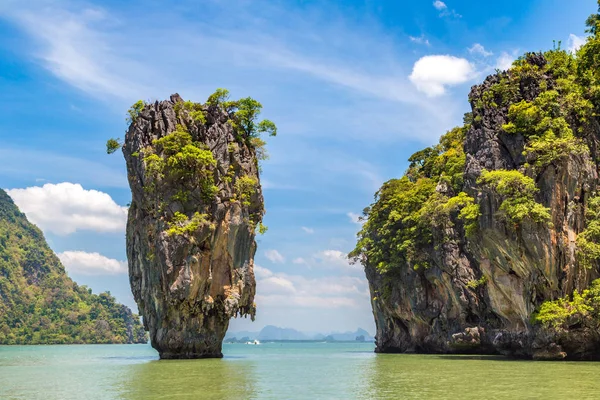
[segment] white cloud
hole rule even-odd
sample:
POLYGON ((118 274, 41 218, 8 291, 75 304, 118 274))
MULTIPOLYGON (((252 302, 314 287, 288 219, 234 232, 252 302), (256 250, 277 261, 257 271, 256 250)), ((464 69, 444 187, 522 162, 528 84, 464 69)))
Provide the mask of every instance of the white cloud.
POLYGON ((500 70, 507 70, 511 68, 512 66, 513 61, 515 60, 515 56, 510 54, 506 52, 502 52, 500 56, 498 58, 496 62, 496 68, 500 70))
POLYGON ((475 68, 468 60, 448 55, 430 55, 421 58, 415 62, 412 73, 409 78, 419 91, 424 92, 427 96, 432 97, 443 95, 446 91, 446 87, 460 84, 465 82, 474 77, 475 73, 475 68))
POLYGON ((433 2, 433 6, 439 11, 442 11, 447 9, 447 5, 443 2, 439 0, 437 0, 433 2))
POLYGON ((259 283, 257 284, 260 289, 261 293, 277 294, 280 293, 284 294, 288 294, 296 292, 294 285, 290 280, 282 276, 275 276, 275 275, 267 278, 261 279, 259 283))
POLYGON ((580 47, 586 43, 587 38, 585 37, 581 37, 574 34, 570 34, 569 37, 568 41, 569 47, 569 51, 575 53, 580 47))
POLYGON ((301 229, 305 232, 309 234, 313 234, 314 233, 314 229, 307 227, 303 227, 305 226, 301 227, 301 229))
POLYGON ((494 52, 486 51, 484 47, 484 46, 478 43, 474 43, 472 47, 468 48, 469 53, 474 54, 480 55, 484 57, 488 57, 494 54, 492 53, 494 52))
POLYGON ((409 36, 409 38, 412 42, 423 45, 430 46, 430 44, 429 40, 425 38, 424 34, 420 36, 419 37, 409 36))
POLYGON ((127 262, 113 259, 104 256, 96 252, 91 253, 80 251, 64 251, 66 252, 58 253, 57 255, 69 273, 73 273, 87 275, 110 275, 127 273, 128 269, 127 262))
POLYGON ((267 278, 273 275, 273 273, 268 269, 255 264, 254 267, 254 272, 256 277, 259 278, 267 278))
POLYGON ((368 304, 368 286, 365 277, 335 276, 308 278, 303 276, 272 272, 268 270, 264 278, 258 279, 256 300, 258 307, 268 306, 304 308, 346 308, 361 307, 361 305, 368 304))
POLYGON ((86 190, 79 184, 64 182, 57 184, 46 184, 41 187, 30 187, 23 189, 10 189, 6 191, 12 197, 16 204, 27 216, 30 221, 37 225, 44 231, 48 231, 60 235, 67 235, 80 230, 86 230, 98 232, 124 232, 127 218, 127 208, 120 206, 106 193, 95 190, 86 190))
POLYGON ((439 0, 437 0, 433 2, 433 4, 434 8, 440 12, 439 15, 441 17, 447 17, 462 18, 462 15, 458 14, 454 9, 449 9, 447 5, 443 2, 439 0))
POLYGON ((262 60, 266 60, 273 66, 303 72, 321 80, 357 91, 367 95, 390 101, 409 103, 420 103, 419 99, 408 96, 406 81, 395 76, 375 73, 366 74, 341 65, 327 64, 293 53, 286 49, 260 48, 249 46, 245 51, 252 53, 262 60))
POLYGON ((284 263, 285 259, 278 251, 273 249, 269 249, 264 252, 264 255, 273 263, 284 263))
POLYGON ((354 268, 355 266, 350 264, 346 253, 338 250, 324 250, 316 255, 316 258, 320 260, 324 264, 337 267, 346 268, 354 268))
POLYGON ((302 265, 314 270, 344 270, 348 273, 356 273, 360 270, 354 265, 350 264, 347 253, 343 251, 332 249, 328 249, 326 250, 318 251, 312 254, 308 257, 298 257, 293 260, 292 263, 298 265, 302 265))
POLYGON ((350 221, 356 224, 362 225, 363 223, 364 222, 360 220, 361 216, 361 215, 352 212, 348 212, 347 215, 349 217, 350 221))

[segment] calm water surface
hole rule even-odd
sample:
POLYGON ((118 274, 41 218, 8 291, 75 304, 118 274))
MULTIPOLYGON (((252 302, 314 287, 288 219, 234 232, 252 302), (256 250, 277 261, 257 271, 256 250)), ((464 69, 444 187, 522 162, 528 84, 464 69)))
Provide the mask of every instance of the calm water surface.
POLYGON ((258 346, 239 344, 224 344, 225 359, 170 361, 158 361, 157 353, 147 345, 25 346, 0 346, 0 399, 302 399, 530 399, 596 399, 600 398, 600 363, 537 362, 513 361, 490 357, 399 355, 375 355, 372 344, 358 343, 266 343, 258 346))

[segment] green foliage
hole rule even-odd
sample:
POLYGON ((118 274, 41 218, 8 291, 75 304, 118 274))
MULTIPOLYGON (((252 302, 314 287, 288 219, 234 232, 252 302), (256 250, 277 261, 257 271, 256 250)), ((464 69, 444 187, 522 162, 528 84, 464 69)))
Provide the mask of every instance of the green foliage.
POLYGON ((449 199, 448 200, 445 206, 448 213, 458 210, 460 210, 458 217, 464 222, 467 236, 472 236, 477 230, 479 218, 481 214, 479 204, 474 203, 474 199, 463 192, 461 192, 456 196, 449 199))
POLYGON ((0 190, 0 344, 61 344, 84 343, 145 343, 147 338, 138 317, 125 306, 117 303, 110 293, 93 294, 87 287, 78 285, 69 278, 59 260, 48 246, 41 231, 27 220, 4 191, 0 190))
POLYGON ((467 234, 472 234, 477 229, 480 210, 473 198, 462 192, 452 198, 435 191, 438 182, 445 182, 457 191, 462 187, 465 158, 463 143, 467 127, 454 128, 441 138, 439 144, 425 149, 414 154, 409 158, 410 164, 404 178, 387 181, 376 194, 376 202, 365 210, 366 222, 359 233, 357 246, 348 256, 354 259, 366 258, 370 264, 374 265, 383 273, 392 271, 395 266, 408 265, 415 269, 428 268, 430 261, 425 249, 431 246, 434 229, 439 231, 439 227, 452 224, 450 215, 454 215, 463 221, 467 234))
POLYGON ((507 76, 502 75, 500 81, 490 86, 490 88, 482 94, 482 102, 481 106, 496 108, 497 107, 506 105, 517 96, 518 87, 511 82, 507 76))
POLYGON ((410 164, 406 176, 413 181, 423 177, 440 177, 452 185, 454 189, 458 191, 462 187, 464 167, 466 158, 463 148, 463 144, 466 132, 466 127, 458 127, 453 129, 440 138, 439 144, 414 153, 409 159, 410 164))
POLYGON ((230 123, 238 133, 242 139, 246 139, 260 137, 260 133, 267 133, 271 136, 276 136, 277 130, 276 126, 272 121, 268 120, 256 121, 262 109, 262 104, 256 100, 250 97, 246 97, 235 101, 229 101, 224 104, 230 112, 230 123))
POLYGON ((480 184, 485 185, 503 198, 503 200, 500 206, 500 210, 507 218, 510 221, 516 225, 520 224, 525 218, 535 222, 548 222, 550 219, 549 209, 536 202, 534 196, 538 190, 533 179, 524 175, 520 172, 516 170, 502 170, 488 171, 484 170, 477 181, 480 184))
POLYGON ((481 286, 485 285, 486 284, 488 280, 486 276, 482 276, 480 279, 476 280, 472 280, 468 282, 467 281, 466 287, 471 289, 474 290, 481 286))
POLYGON ((582 140, 570 135, 563 137, 556 137, 551 131, 539 139, 530 141, 525 147, 526 155, 533 157, 533 166, 540 168, 553 163, 570 157, 574 155, 580 155, 589 152, 588 148, 582 140))
POLYGON ((183 102, 179 102, 175 104, 174 108, 177 115, 183 110, 187 111, 189 115, 193 120, 202 124, 206 124, 206 118, 203 105, 199 103, 197 103, 190 101, 183 102))
POLYGON ((245 205, 251 205, 250 199, 256 192, 258 182, 256 178, 248 176, 241 176, 236 180, 235 185, 235 191, 238 199, 245 205))
POLYGON ((120 138, 114 139, 116 138, 109 138, 106 144, 106 150, 107 154, 112 154, 118 150, 122 145, 122 141, 121 143, 120 138))
POLYGON ((139 115, 143 110, 145 106, 145 102, 142 100, 138 100, 137 102, 133 104, 127 112, 127 116, 126 120, 128 124, 130 124, 134 123, 139 115))
POLYGON ((172 236, 176 235, 183 236, 193 236, 193 234, 199 230, 202 226, 209 225, 208 219, 208 215, 197 212, 193 214, 192 218, 189 218, 184 214, 180 212, 176 212, 168 224, 168 228, 166 232, 168 236, 172 236))
POLYGON ((153 142, 154 147, 146 150, 144 159, 146 166, 146 171, 151 180, 146 186, 147 190, 155 191, 158 185, 166 185, 179 188, 176 199, 184 203, 188 201, 192 193, 199 190, 204 200, 211 200, 219 190, 214 184, 214 178, 212 170, 216 165, 212 152, 203 146, 193 142, 190 134, 179 124, 175 131, 153 142))
POLYGON ((522 134, 527 139, 525 153, 535 166, 540 168, 571 156, 584 153, 588 151, 587 147, 575 136, 583 134, 588 123, 593 115, 593 104, 586 96, 587 89, 578 82, 577 66, 578 60, 571 54, 559 48, 543 53, 547 63, 542 69, 536 66, 527 67, 528 63, 526 58, 520 61, 515 69, 508 72, 513 76, 518 76, 520 79, 513 79, 516 84, 526 79, 521 75, 526 68, 535 71, 535 79, 540 82, 541 92, 533 101, 522 100, 509 106, 508 122, 502 126, 506 132, 513 134, 522 134), (549 74, 555 81, 552 88, 548 88, 548 84, 542 74, 549 74))
POLYGON ((220 107, 228 113, 229 117, 228 123, 235 129, 239 141, 244 142, 250 147, 256 150, 257 160, 264 160, 268 158, 265 146, 266 142, 261 138, 261 134, 265 133, 271 136, 276 136, 277 132, 277 127, 272 121, 265 119, 258 122, 258 118, 262 110, 262 104, 256 100, 250 97, 243 98, 235 101, 229 100, 229 91, 225 89, 220 88, 210 95, 205 106, 212 107, 220 107))
POLYGON ((382 272, 387 272, 395 266, 406 264, 416 269, 429 267, 427 255, 418 249, 422 246, 427 246, 431 241, 432 237, 431 226, 422 218, 423 206, 434 192, 436 184, 431 178, 421 178, 413 182, 407 176, 400 179, 393 179, 383 184, 382 188, 376 194, 377 201, 370 207, 367 221, 358 235, 359 239, 356 248, 348 255, 353 258, 365 257, 382 272))
POLYGON ((568 329, 569 327, 577 325, 597 329, 600 327, 600 279, 596 279, 592 283, 590 287, 581 293, 577 291, 574 292, 571 299, 565 297, 552 301, 547 301, 542 304, 538 312, 533 314, 532 318, 533 322, 538 323, 549 329, 558 330, 568 329))
POLYGON ((266 149, 266 142, 259 137, 254 137, 249 139, 249 141, 251 145, 255 150, 257 159, 261 161, 269 158, 269 155, 266 149))
POLYGON ((586 268, 591 269, 600 258, 600 196, 590 197, 587 203, 585 212, 586 228, 578 235, 576 240, 577 250, 577 257, 580 264, 586 268))
POLYGON ((268 230, 268 227, 262 224, 262 222, 260 222, 257 227, 258 231, 258 232, 260 235, 264 235, 268 230))
POLYGON ((210 106, 217 106, 226 102, 229 98, 229 93, 228 89, 218 88, 214 93, 210 95, 207 101, 207 105, 210 106))
POLYGON ((271 121, 266 119, 261 121, 256 125, 256 129, 257 133, 266 133, 270 136, 276 136, 277 132, 277 130, 276 125, 271 121))
MULTIPOLYGON (((488 114, 492 116, 485 123, 492 124, 499 119, 492 117, 506 113, 507 119, 501 127, 507 134, 522 135, 524 142, 525 170, 533 175, 550 165, 557 167, 559 163, 572 157, 584 156, 591 151, 588 145, 596 140, 590 133, 600 112, 600 3, 599 14, 592 15, 587 22, 591 36, 583 47, 575 55, 561 49, 560 44, 546 53, 528 53, 516 60, 508 71, 499 73, 483 92, 474 91, 473 112, 465 114, 463 127, 453 129, 440 139, 440 143, 417 152, 409 158, 409 167, 403 178, 390 180, 377 192, 374 203, 364 211, 366 222, 358 235, 357 247, 348 256, 375 267, 382 273, 387 273, 400 266, 419 268, 428 266, 435 237, 435 245, 444 240, 445 228, 458 220, 462 220, 467 236, 475 233, 479 225, 480 210, 474 199, 464 192, 464 173, 466 158, 463 149, 464 138, 473 123, 477 128, 488 114), (502 109, 490 112, 494 108, 502 109)), ((533 179, 516 170, 483 171, 476 183, 483 189, 495 193, 500 201, 500 215, 516 227, 526 221, 552 225, 550 210, 535 200, 538 189, 533 179)), ((577 237, 579 262, 588 267, 593 266, 600 257, 600 224, 594 215, 587 221, 586 230, 577 237)), ((588 214, 595 214, 593 201, 588 207, 588 214)), ((470 286, 482 284, 478 280, 470 286)))

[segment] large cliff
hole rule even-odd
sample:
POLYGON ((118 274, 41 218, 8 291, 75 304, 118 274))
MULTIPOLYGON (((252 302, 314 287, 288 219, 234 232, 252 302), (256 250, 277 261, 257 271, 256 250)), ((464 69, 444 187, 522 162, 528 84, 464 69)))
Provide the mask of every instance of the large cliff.
POLYGON ((147 337, 137 316, 127 307, 117 303, 109 293, 93 294, 90 288, 78 285, 68 277, 60 261, 47 244, 41 231, 27 220, 26 216, 20 211, 6 192, 0 189, 0 344, 56 344, 109 343, 147 343, 147 337))
POLYGON ((131 122, 123 145, 132 197, 127 226, 127 249, 131 287, 153 346, 159 351, 161 358, 185 358, 222 357, 221 346, 230 318, 237 315, 254 317, 255 279, 253 269, 253 259, 256 249, 255 232, 263 227, 261 222, 264 211, 259 175, 258 159, 265 157, 264 142, 258 137, 262 131, 275 135, 275 127, 269 120, 255 121, 262 105, 251 98, 228 102, 226 90, 219 90, 204 104, 183 101, 179 95, 173 95, 169 100, 150 103, 138 102, 130 111, 131 122))
POLYGON ((597 19, 593 16, 588 20, 591 36, 588 42, 576 55, 557 49, 543 53, 529 53, 517 60, 509 70, 489 76, 481 85, 474 86, 469 95, 472 111, 465 115, 465 124, 443 135, 439 144, 415 153, 404 178, 387 181, 377 194, 375 203, 365 210, 365 223, 351 257, 363 263, 370 286, 373 311, 377 328, 376 342, 378 352, 491 353, 542 359, 600 359, 600 280, 596 280, 600 275, 600 198, 597 192, 600 130, 597 116, 600 112, 597 19))

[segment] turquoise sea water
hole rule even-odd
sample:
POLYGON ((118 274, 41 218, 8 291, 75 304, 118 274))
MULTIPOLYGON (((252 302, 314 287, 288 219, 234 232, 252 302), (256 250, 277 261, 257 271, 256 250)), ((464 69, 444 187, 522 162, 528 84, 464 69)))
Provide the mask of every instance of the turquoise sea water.
POLYGON ((0 346, 0 398, 5 399, 286 399, 528 399, 600 399, 600 363, 542 362, 518 361, 492 357, 400 355, 375 355, 371 343, 265 343, 260 345, 224 344, 225 359, 159 361, 156 352, 148 345, 12 346, 0 346))

